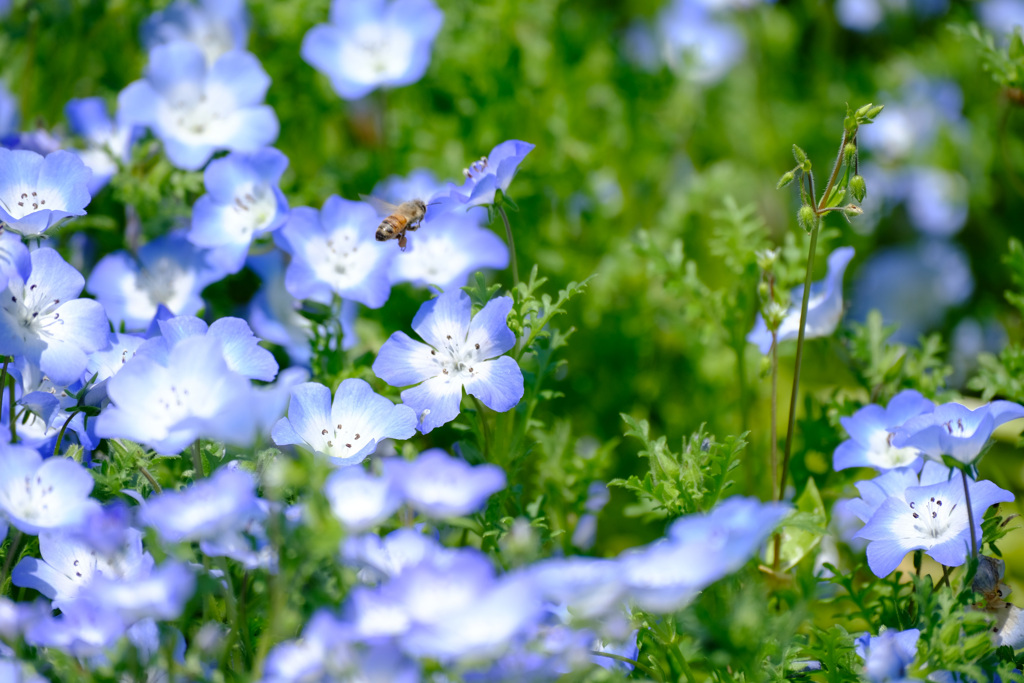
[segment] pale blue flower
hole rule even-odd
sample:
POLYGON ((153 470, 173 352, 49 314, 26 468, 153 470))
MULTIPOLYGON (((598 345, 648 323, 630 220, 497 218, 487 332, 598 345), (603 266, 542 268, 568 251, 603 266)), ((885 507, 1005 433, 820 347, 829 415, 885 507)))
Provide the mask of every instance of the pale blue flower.
POLYGON ((422 304, 411 326, 427 343, 416 342, 403 332, 395 332, 383 345, 372 367, 376 375, 392 386, 420 385, 402 392, 402 401, 416 412, 420 431, 424 433, 453 420, 459 413, 463 390, 479 399, 492 410, 504 412, 514 407, 524 395, 523 373, 514 359, 501 355, 515 346, 515 336, 508 327, 506 320, 513 303, 511 297, 500 297, 492 300, 471 320, 471 300, 462 290, 449 290, 437 298, 422 304))
POLYGON ((351 532, 360 532, 378 525, 388 519, 402 504, 401 493, 389 477, 377 477, 369 474, 360 467, 344 467, 337 470, 330 475, 324 485, 324 493, 336 518, 351 532))
POLYGON ((435 539, 419 530, 411 528, 400 528, 382 537, 372 533, 350 537, 343 542, 342 549, 342 556, 345 561, 361 568, 360 577, 363 581, 374 582, 397 576, 408 568, 416 566, 436 554, 450 552, 435 539))
POLYGON ((92 172, 88 187, 90 194, 95 195, 106 186, 110 179, 118 170, 119 164, 128 161, 133 143, 139 137, 140 131, 132 126, 117 126, 109 115, 105 101, 98 97, 71 99, 65 106, 65 114, 68 120, 70 131, 84 140, 88 146, 84 149, 70 149, 92 172))
POLYGON ((834 468, 838 470, 854 467, 872 467, 880 471, 902 467, 921 468, 920 452, 915 448, 897 448, 892 443, 896 429, 912 418, 934 409, 934 404, 915 390, 907 389, 892 398, 886 408, 873 404, 861 408, 852 417, 841 417, 840 422, 850 437, 834 451, 834 468))
POLYGON ((913 486, 927 486, 947 481, 951 476, 949 468, 935 460, 926 460, 919 473, 908 467, 891 469, 870 480, 856 481, 855 486, 861 494, 859 498, 848 500, 846 506, 847 511, 857 517, 863 523, 867 523, 883 503, 890 497, 901 496, 906 489, 913 486))
MULTIPOLYGON (((854 255, 854 249, 850 247, 842 247, 834 251, 828 258, 828 271, 825 279, 812 284, 809 300, 804 334, 806 339, 830 336, 838 325, 843 313, 842 283, 846 268, 854 255)), ((779 342, 798 338, 800 311, 802 303, 803 285, 794 288, 791 293, 791 303, 787 313, 777 332, 777 338, 779 342)), ((772 337, 761 314, 757 314, 754 327, 746 338, 748 342, 756 344, 763 355, 769 353, 772 345, 772 337)))
POLYGON ((315 26, 304 37, 301 49, 302 59, 327 76, 336 92, 344 99, 358 99, 380 87, 391 88, 409 85, 421 79, 429 65, 432 46, 445 17, 432 0, 365 0, 355 3, 344 0, 332 0, 329 23, 315 26))
POLYGON ((934 411, 923 414, 909 420, 898 429, 893 439, 893 444, 898 447, 911 447, 919 449, 925 456, 939 460, 944 456, 951 456, 961 463, 970 464, 976 462, 996 427, 1024 416, 1024 406, 1008 401, 995 401, 973 410, 957 403, 949 403, 938 406, 934 411))
POLYGON ((164 541, 175 543, 216 539, 225 534, 236 531, 253 518, 261 514, 256 493, 256 482, 251 474, 239 468, 221 467, 208 478, 196 481, 191 485, 179 491, 165 491, 149 498, 141 508, 139 518, 141 523, 155 529, 164 541))
POLYGON ((237 152, 210 162, 204 173, 204 182, 207 193, 199 198, 194 205, 191 228, 186 237, 194 244, 211 250, 207 258, 208 262, 228 273, 238 272, 243 267, 250 245, 255 238, 279 228, 287 219, 288 203, 278 185, 288 163, 287 157, 276 149, 264 148, 250 154, 237 152))
POLYGON ((45 531, 68 529, 80 524, 100 504, 89 496, 95 484, 89 472, 76 462, 63 458, 51 458, 44 461, 38 451, 19 445, 0 445, 0 511, 14 527, 25 533, 37 535, 45 531))
POLYGON ((494 147, 488 155, 472 163, 464 171, 465 181, 460 188, 449 183, 450 197, 434 199, 440 201, 445 209, 452 205, 469 208, 494 204, 498 190, 506 193, 521 164, 527 155, 535 148, 534 144, 518 140, 507 140, 494 147))
POLYGON ((904 680, 908 668, 916 658, 917 644, 921 632, 917 629, 897 631, 883 627, 878 636, 871 636, 867 633, 856 639, 856 652, 864 661, 864 674, 871 683, 892 683, 904 680))
POLYGON ((977 5, 977 10, 980 19, 985 28, 999 34, 1007 34, 1012 32, 1015 27, 1024 27, 1024 3, 1019 0, 986 0, 977 5))
POLYGON ((490 495, 506 487, 506 477, 504 471, 497 465, 485 463, 473 467, 460 458, 451 457, 443 449, 435 448, 424 451, 413 462, 392 458, 384 461, 385 474, 393 480, 401 492, 406 502, 416 510, 431 518, 442 518, 463 516, 479 511, 485 504, 490 495))
POLYGON ((153 48, 144 79, 129 84, 120 94, 118 100, 118 119, 121 126, 136 125, 149 127, 162 142, 167 156, 175 166, 187 170, 198 170, 219 150, 253 152, 274 142, 279 132, 279 124, 273 109, 263 103, 271 80, 253 54, 235 50, 224 54, 209 66, 201 49, 191 42, 179 40, 153 48))
POLYGON ((191 316, 179 316, 157 321, 161 335, 145 342, 137 348, 135 355, 148 357, 166 366, 172 349, 183 340, 195 337, 210 337, 220 341, 223 358, 229 370, 250 379, 271 382, 277 375, 279 367, 271 352, 259 345, 260 339, 254 335, 245 320, 232 317, 220 318, 209 325, 201 319, 191 316))
POLYGON ((703 84, 709 84, 721 80, 743 56, 746 46, 742 33, 733 25, 717 19, 711 15, 707 8, 694 0, 673 0, 658 16, 658 28, 663 58, 671 68, 692 81, 703 84))
POLYGON ((433 218, 428 211, 428 218, 421 224, 421 228, 405 253, 393 260, 390 272, 390 279, 393 284, 408 282, 420 287, 435 285, 444 291, 460 288, 466 285, 471 274, 485 268, 503 270, 508 266, 509 252, 505 242, 491 230, 480 226, 475 215, 448 211, 433 218))
POLYGON ((153 13, 143 24, 140 31, 143 44, 148 51, 157 46, 183 40, 190 42, 201 48, 208 64, 213 65, 221 55, 234 50, 244 50, 247 44, 248 20, 244 0, 201 0, 197 3, 186 0, 176 0, 164 9, 153 13))
POLYGON ((44 156, 32 151, 0 148, 0 222, 15 233, 29 236, 40 235, 63 219, 85 215, 85 208, 91 200, 88 185, 91 173, 78 157, 68 151, 58 150, 44 156))

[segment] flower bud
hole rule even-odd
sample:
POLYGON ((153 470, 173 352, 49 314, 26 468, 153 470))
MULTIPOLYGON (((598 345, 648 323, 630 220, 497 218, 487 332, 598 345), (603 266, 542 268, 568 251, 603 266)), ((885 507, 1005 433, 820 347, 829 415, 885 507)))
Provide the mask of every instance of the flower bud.
POLYGON ((758 290, 759 296, 762 300, 768 299, 770 292, 769 286, 767 282, 760 282, 758 286, 758 290))
POLYGON ((767 249, 759 251, 755 254, 758 267, 765 272, 770 272, 772 271, 780 253, 779 247, 774 249, 767 249))
POLYGON ((816 224, 817 216, 814 210, 814 208, 809 205, 803 205, 799 210, 797 216, 799 226, 809 233, 811 232, 816 224))
POLYGON ((786 316, 787 312, 787 308, 775 301, 771 301, 765 309, 764 313, 764 317, 767 328, 771 331, 776 330, 780 327, 786 316))
POLYGON ((860 215, 863 213, 863 209, 856 205, 851 203, 843 207, 843 211, 847 218, 860 215))
POLYGON ((781 189, 789 185, 793 181, 795 176, 793 171, 789 171, 782 175, 777 184, 777 189, 781 189))
POLYGON ((809 172, 811 169, 811 163, 806 154, 800 147, 794 144, 793 147, 793 155, 798 164, 799 168, 805 172, 809 172))
POLYGON ((850 181, 850 188, 853 195, 858 202, 862 202, 866 194, 866 184, 864 178, 860 175, 854 175, 850 181))
POLYGON ((857 152, 857 148, 855 143, 849 142, 844 146, 843 152, 844 162, 848 165, 852 164, 854 157, 857 152))

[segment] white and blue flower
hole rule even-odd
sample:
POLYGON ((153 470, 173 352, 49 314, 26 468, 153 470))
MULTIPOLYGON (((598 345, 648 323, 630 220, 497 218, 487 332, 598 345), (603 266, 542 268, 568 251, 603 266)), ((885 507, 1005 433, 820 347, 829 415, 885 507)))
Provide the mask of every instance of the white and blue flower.
POLYGON ((77 156, 62 149, 43 156, 33 151, 0 148, 0 222, 15 233, 28 236, 40 235, 63 219, 85 215, 85 208, 91 200, 88 188, 91 172, 77 156))

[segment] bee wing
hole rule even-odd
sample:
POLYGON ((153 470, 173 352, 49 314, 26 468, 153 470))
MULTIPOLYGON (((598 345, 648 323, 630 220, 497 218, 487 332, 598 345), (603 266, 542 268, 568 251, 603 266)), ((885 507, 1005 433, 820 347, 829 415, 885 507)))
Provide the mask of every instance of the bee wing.
POLYGON ((382 216, 386 216, 394 213, 398 210, 398 206, 385 201, 377 197, 361 194, 359 196, 361 200, 369 204, 382 216))

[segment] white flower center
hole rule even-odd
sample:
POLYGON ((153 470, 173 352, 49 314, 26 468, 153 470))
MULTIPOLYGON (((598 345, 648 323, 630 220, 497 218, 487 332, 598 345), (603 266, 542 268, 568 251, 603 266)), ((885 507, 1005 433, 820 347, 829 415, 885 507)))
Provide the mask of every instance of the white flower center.
POLYGON ((156 306, 162 303, 167 304, 173 301, 176 293, 176 283, 183 275, 183 271, 176 262, 168 258, 161 258, 149 266, 140 268, 136 278, 136 288, 146 293, 151 303, 156 306))
POLYGON ((231 206, 238 221, 237 228, 241 236, 247 237, 252 233, 266 228, 271 222, 276 214, 277 208, 276 199, 273 192, 267 184, 247 184, 236 195, 231 206))
POLYGON ((360 252, 360 245, 355 229, 347 227, 334 231, 326 241, 308 240, 306 247, 307 257, 320 279, 326 282, 334 289, 339 291, 358 285, 372 269, 376 261, 373 253, 360 252))
POLYGON ((957 419, 955 420, 951 420, 943 424, 949 435, 955 438, 969 438, 973 436, 975 430, 964 424, 963 419, 957 419))
POLYGON ((896 448, 892 444, 893 434, 883 429, 874 432, 869 439, 869 455, 873 464, 889 468, 901 467, 911 464, 919 455, 918 449, 911 447, 896 448))
POLYGON ((938 540, 943 538, 955 523, 967 523, 962 514, 954 517, 954 512, 959 506, 955 503, 951 505, 944 502, 941 497, 931 497, 925 500, 911 501, 909 505, 911 509, 911 524, 914 530, 923 537, 938 540))
POLYGON ((31 338, 53 338, 65 322, 60 316, 59 308, 61 303, 60 299, 50 299, 48 293, 36 284, 32 284, 27 287, 12 282, 3 295, 2 309, 14 322, 13 329, 19 333, 24 342, 31 338))
POLYGON ((323 440, 317 450, 331 457, 346 458, 353 456, 365 445, 367 437, 358 431, 359 426, 345 428, 340 422, 334 425, 326 425, 321 428, 320 434, 323 440))
POLYGON ((483 360, 480 355, 481 348, 479 342, 471 345, 464 341, 455 340, 451 335, 447 335, 443 348, 431 350, 431 356, 438 368, 439 374, 446 376, 450 380, 465 382, 473 378, 477 371, 474 366, 483 360))
POLYGON ((65 501, 62 500, 59 492, 55 495, 54 486, 37 475, 24 476, 23 481, 13 481, 6 487, 5 496, 8 500, 9 508, 17 511, 18 516, 29 521, 46 520, 63 511, 65 501))
POLYGON ((32 187, 22 184, 13 188, 0 199, 8 213, 15 219, 19 219, 40 210, 52 209, 61 210, 67 207, 60 196, 52 192, 36 187, 32 187))
POLYGON ((488 166, 488 160, 486 156, 482 156, 479 160, 472 163, 463 172, 466 178, 472 180, 479 181, 483 176, 487 174, 488 166))

